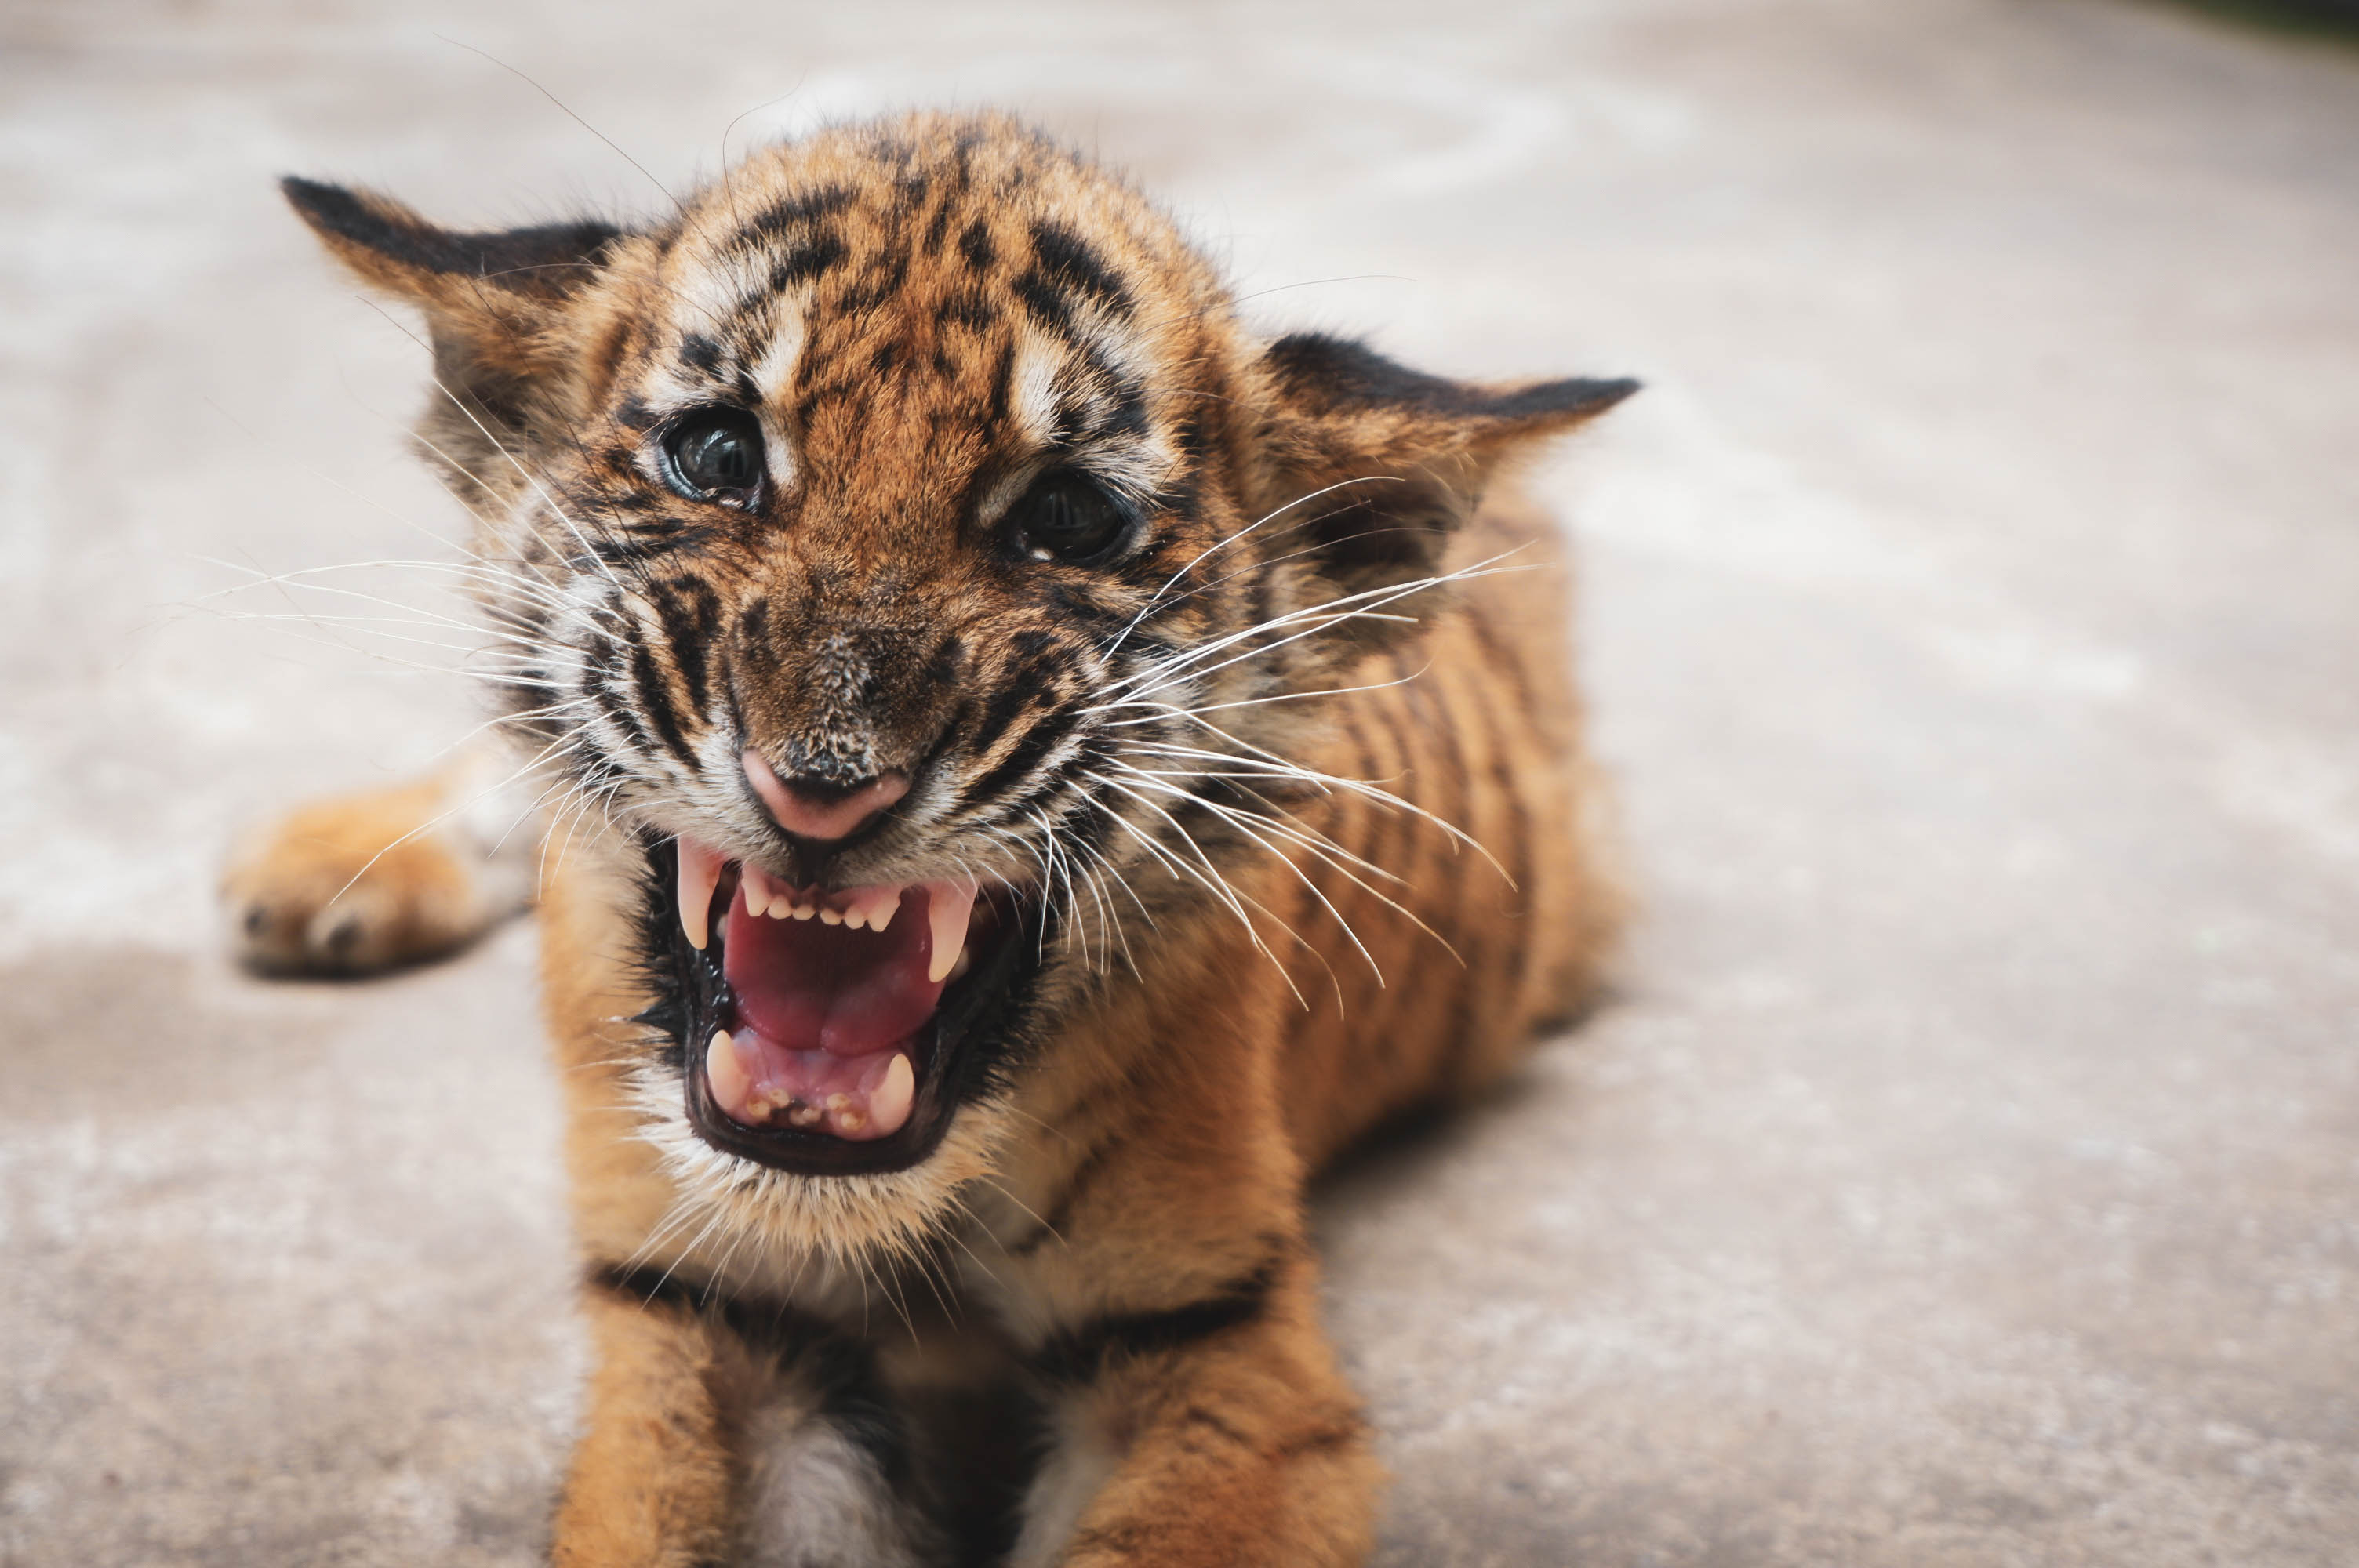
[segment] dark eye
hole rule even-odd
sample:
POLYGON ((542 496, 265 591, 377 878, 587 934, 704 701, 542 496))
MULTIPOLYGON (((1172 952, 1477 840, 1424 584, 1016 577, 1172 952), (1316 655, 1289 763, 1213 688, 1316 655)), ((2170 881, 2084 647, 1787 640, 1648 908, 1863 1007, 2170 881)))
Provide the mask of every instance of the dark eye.
POLYGON ((737 409, 708 409, 690 414, 674 425, 664 442, 675 484, 695 498, 743 503, 751 500, 764 478, 763 442, 759 427, 751 415, 737 409))
POLYGON ((1006 524, 1015 546, 1034 559, 1080 564, 1103 555, 1120 539, 1131 520, 1126 509, 1103 488, 1081 474, 1067 470, 1049 475, 1038 482, 1011 509, 1006 524))

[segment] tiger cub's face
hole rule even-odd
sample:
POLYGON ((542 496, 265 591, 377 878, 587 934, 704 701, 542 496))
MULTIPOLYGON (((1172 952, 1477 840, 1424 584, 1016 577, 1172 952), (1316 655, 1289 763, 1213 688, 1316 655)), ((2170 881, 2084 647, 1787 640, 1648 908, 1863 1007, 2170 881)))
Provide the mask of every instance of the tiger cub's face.
POLYGON ((1386 606, 1433 573, 1441 540, 1502 450, 1597 412, 1628 384, 1567 381, 1497 394, 1420 375, 1332 338, 1247 339, 1219 281, 1158 211, 1106 174, 1006 122, 919 119, 832 133, 756 156, 664 222, 633 232, 592 223, 484 235, 444 232, 385 200, 290 180, 295 205, 356 271, 425 305, 445 393, 421 438, 486 524, 486 581, 517 721, 575 802, 625 827, 647 862, 642 954, 654 993, 642 1079, 708 1154, 809 1179, 886 1175, 987 1143, 1012 1077, 1092 984, 1136 983, 1125 949, 1193 907, 1233 919, 1223 868, 1276 842, 1302 705, 1266 700, 1314 689, 1397 624, 1386 606))

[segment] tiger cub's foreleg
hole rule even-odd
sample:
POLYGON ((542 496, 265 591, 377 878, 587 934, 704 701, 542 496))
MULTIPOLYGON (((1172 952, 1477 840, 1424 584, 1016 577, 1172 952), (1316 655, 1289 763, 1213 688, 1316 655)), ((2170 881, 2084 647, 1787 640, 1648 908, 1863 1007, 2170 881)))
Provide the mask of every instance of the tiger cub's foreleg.
POLYGON ((531 795, 509 778, 515 765, 503 750, 486 742, 468 751, 431 774, 403 784, 307 803, 249 835, 233 850, 220 889, 233 943, 245 963, 271 973, 370 973, 452 952, 530 903, 541 839, 531 795))
MULTIPOLYGON (((1358 1399, 1343 1379, 1320 1319, 1317 1267, 1307 1235, 1302 1166, 1285 1132, 1275 1053, 1294 1000, 1282 978, 1230 928, 1166 944, 1153 984, 1114 997, 1082 1026, 1085 1046, 1044 1068, 1032 1114, 1059 1131, 1005 1173, 1026 1219, 991 1270, 1044 1411, 1049 1442, 1025 1501, 1015 1568, 1353 1568, 1368 1553, 1382 1477, 1358 1399)), ((1275 902, 1267 885, 1247 886, 1258 904, 1275 902)))
POLYGON ((900 1421, 873 1386, 860 1348, 830 1336, 799 1337, 788 1317, 755 1312, 745 1327, 717 1308, 697 1306, 679 1286, 644 1291, 600 1281, 587 1288, 583 1308, 596 1358, 584 1423, 554 1520, 551 1563, 558 1568, 916 1568, 939 1561, 928 1516, 910 1498, 900 1421))
POLYGON ((1357 1400, 1343 1381, 1318 1321, 1314 1270, 1306 1255, 1296 1255, 1275 1271, 1193 1307, 1126 1320, 1099 1345, 1068 1346, 1073 1360, 1050 1371, 1052 1446, 1027 1499, 1025 1532, 1009 1562, 1022 1568, 1343 1568, 1362 1563, 1369 1549, 1381 1476, 1357 1400))

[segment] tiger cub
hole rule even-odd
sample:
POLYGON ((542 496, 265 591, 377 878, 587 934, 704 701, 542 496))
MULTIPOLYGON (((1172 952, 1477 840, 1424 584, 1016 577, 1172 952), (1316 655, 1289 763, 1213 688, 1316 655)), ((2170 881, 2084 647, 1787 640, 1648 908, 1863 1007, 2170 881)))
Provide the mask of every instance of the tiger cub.
MULTIPOLYGON (((1573 379, 1498 388, 1431 377, 1336 336, 1251 337, 1221 279, 1164 215, 1115 176, 1006 119, 921 116, 832 130, 756 154, 660 222, 452 232, 378 195, 289 178, 292 206, 361 281, 423 309, 440 386, 419 441, 481 525, 473 552, 523 773, 600 830, 551 829, 538 891, 546 1005, 562 1083, 592 1376, 551 1545, 558 1564, 1345 1564, 1368 1551, 1380 1466, 1321 1327, 1303 1206, 1306 1174, 1373 1124, 1484 1085, 1590 993, 1612 925, 1547 520, 1492 481, 1503 467, 1628 396, 1634 382, 1573 379)), ((384 965, 449 946, 504 912, 482 838, 454 829, 473 788, 447 781, 308 809, 232 866, 231 920, 258 963, 294 968, 384 965)))

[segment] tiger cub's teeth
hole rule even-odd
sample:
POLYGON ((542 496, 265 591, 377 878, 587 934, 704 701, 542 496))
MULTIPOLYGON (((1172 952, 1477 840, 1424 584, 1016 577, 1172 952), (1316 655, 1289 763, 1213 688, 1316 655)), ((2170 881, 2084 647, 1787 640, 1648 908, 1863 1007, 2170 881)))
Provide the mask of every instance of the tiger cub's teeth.
POLYGON ((727 1031, 718 1031, 711 1037, 706 1058, 707 1081, 713 1098, 724 1112, 736 1115, 753 1108, 748 1104, 750 1084, 739 1061, 732 1037, 727 1031))
POLYGON ((748 914, 759 916, 768 914, 784 904, 788 896, 785 890, 777 887, 758 867, 746 863, 741 868, 741 892, 748 914))
POLYGON ((940 984, 951 977, 963 955, 969 921, 979 887, 977 881, 963 879, 951 881, 930 881, 923 884, 928 893, 928 914, 931 941, 928 977, 930 983, 940 984))
POLYGON ((902 891, 899 887, 869 887, 850 890, 840 912, 842 924, 851 928, 882 932, 886 928, 899 903, 902 891))
POLYGON ((896 1052, 883 1079, 868 1095, 868 1115, 882 1134, 889 1136, 908 1121, 914 1100, 914 1071, 910 1057, 905 1053, 896 1052))
POLYGON ((692 948, 705 950, 710 940, 710 905, 724 863, 720 856, 691 839, 684 837, 675 839, 678 863, 677 893, 680 925, 692 948))

